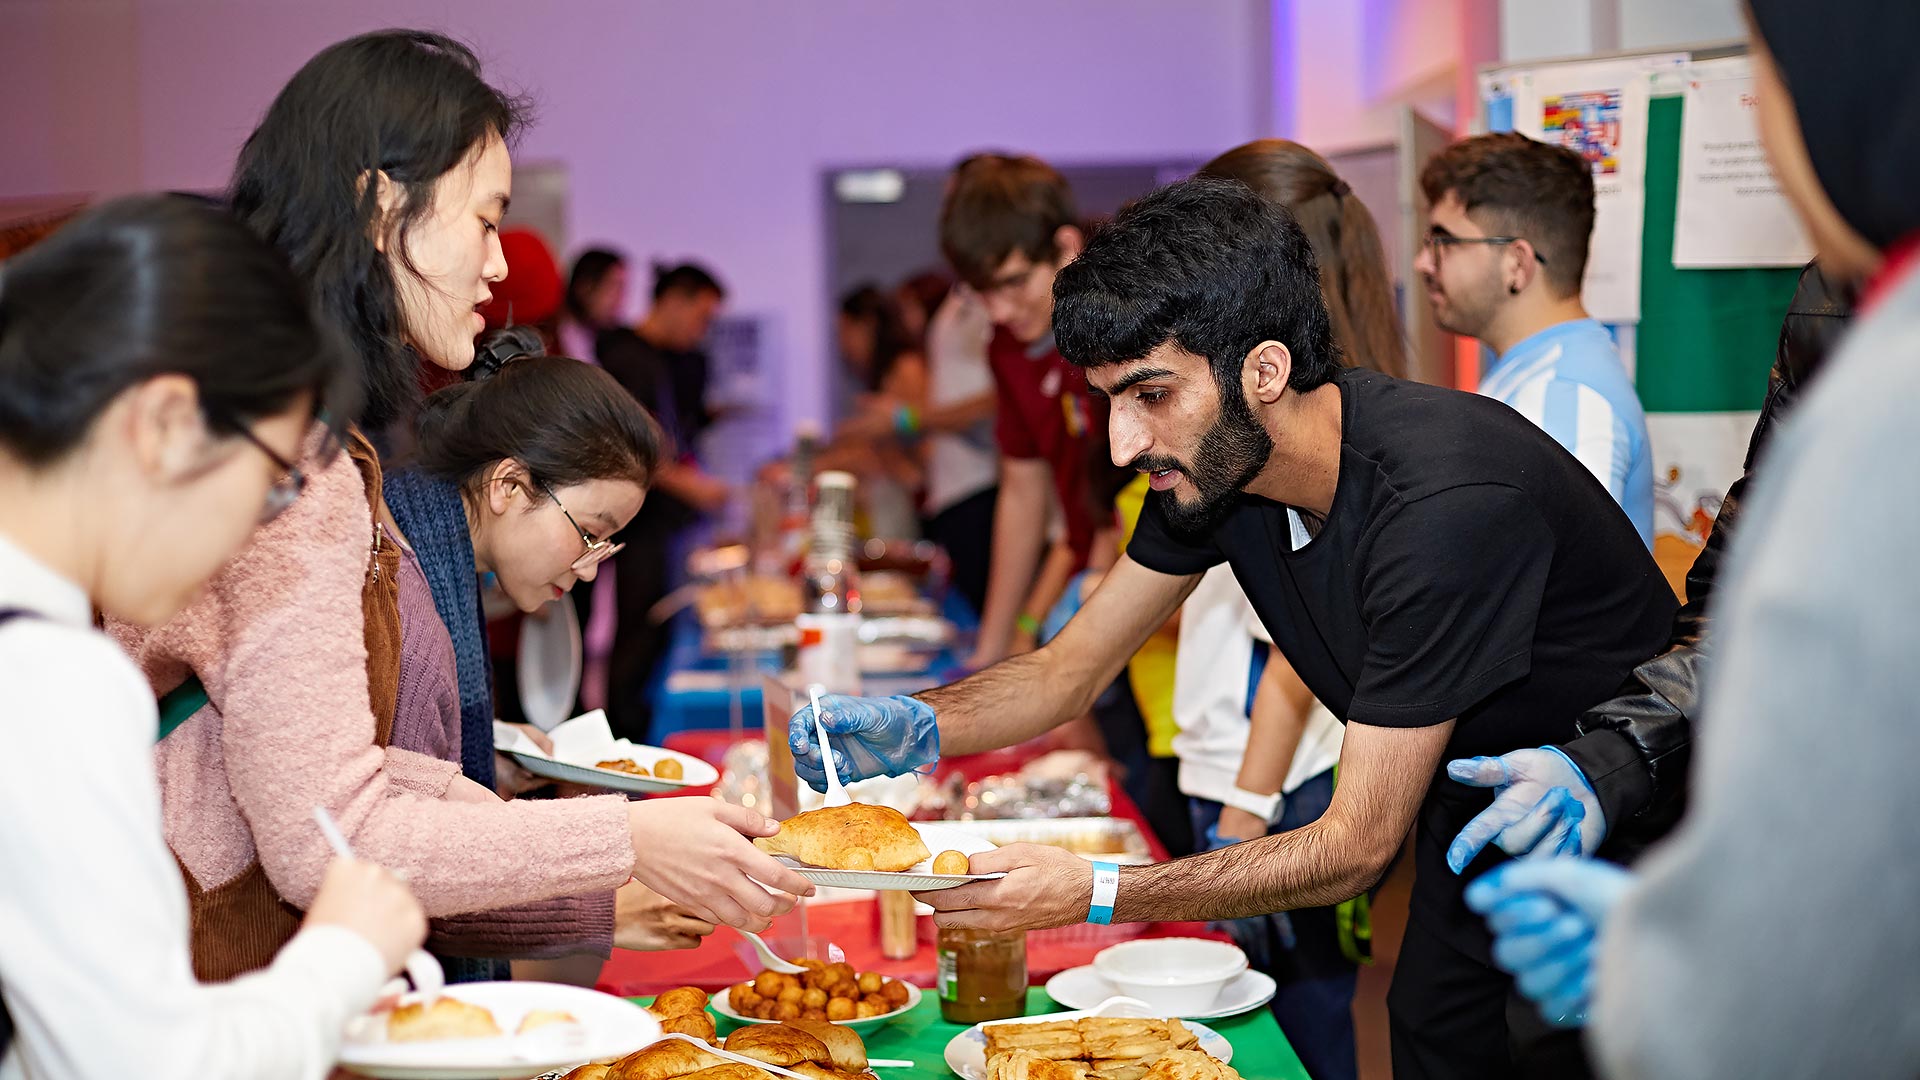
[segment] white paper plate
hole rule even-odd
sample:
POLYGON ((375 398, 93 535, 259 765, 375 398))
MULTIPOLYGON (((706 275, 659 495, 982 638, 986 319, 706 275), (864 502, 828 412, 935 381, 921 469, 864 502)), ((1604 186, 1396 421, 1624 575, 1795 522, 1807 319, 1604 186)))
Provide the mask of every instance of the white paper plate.
POLYGON ((529 616, 522 621, 517 660, 517 677, 522 710, 530 723, 544 731, 551 730, 569 717, 580 687, 583 669, 583 645, 576 611, 571 595, 565 595, 548 606, 537 616, 529 616))
MULTIPOLYGON (((862 1033, 873 1030, 905 1015, 921 1002, 922 990, 907 982, 908 1002, 899 1009, 872 1017, 849 1020, 833 1021, 837 1025, 862 1033)), ((778 1023, 772 1020, 763 1020, 745 1016, 734 1011, 730 1002, 731 986, 711 996, 710 1003, 715 1011, 737 1024, 750 1025, 778 1023)))
MULTIPOLYGON (((1063 1006, 1074 1009, 1089 1009, 1120 993, 1091 964, 1062 971, 1047 982, 1045 988, 1048 996, 1063 1006)), ((1230 1017, 1267 1004, 1277 991, 1275 980, 1267 974, 1249 969, 1227 984, 1211 1010, 1190 1015, 1185 1018, 1203 1020, 1230 1017)))
MULTIPOLYGON (((951 1039, 945 1049, 944 1060, 953 1073, 971 1080, 987 1080, 986 1039, 982 1025, 976 1025, 951 1039)), ((1229 1063, 1233 1055, 1233 1048, 1226 1038, 1204 1025, 1190 1021, 1181 1021, 1199 1039, 1199 1048, 1224 1064, 1229 1063)), ((1080 1012, 1067 1012, 992 1022, 996 1024, 1014 1024, 1076 1018, 1086 1014, 1080 1012)))
POLYGON ((399 1043, 385 1042, 386 1014, 365 1015, 350 1022, 340 1052, 340 1065, 353 1072, 386 1080, 519 1080, 557 1068, 624 1056, 660 1038, 661 1024, 645 1010, 621 998, 576 986, 531 982, 461 983, 444 994, 491 1010, 500 1028, 510 1034, 495 1038, 399 1043), (511 1035, 527 1012, 535 1009, 560 1010, 574 1015, 581 1023, 543 1028, 524 1036, 511 1035))
POLYGON ((602 710, 595 710, 557 726, 549 734, 554 743, 554 753, 549 757, 512 727, 495 724, 496 747, 534 775, 549 779, 633 793, 666 793, 718 783, 719 773, 710 763, 691 755, 613 738, 602 710), (595 761, 627 758, 651 770, 662 760, 671 759, 680 762, 684 777, 679 781, 637 776, 616 770, 597 768, 595 761))
MULTIPOLYGON (((781 862, 816 884, 833 887, 881 891, 939 891, 978 881, 995 879, 1006 875, 944 875, 931 873, 931 858, 905 871, 894 872, 834 870, 809 866, 787 856, 778 856, 781 862)), ((957 850, 969 856, 996 849, 994 844, 977 834, 948 824, 914 822, 913 826, 920 834, 934 857, 945 850, 957 850)))

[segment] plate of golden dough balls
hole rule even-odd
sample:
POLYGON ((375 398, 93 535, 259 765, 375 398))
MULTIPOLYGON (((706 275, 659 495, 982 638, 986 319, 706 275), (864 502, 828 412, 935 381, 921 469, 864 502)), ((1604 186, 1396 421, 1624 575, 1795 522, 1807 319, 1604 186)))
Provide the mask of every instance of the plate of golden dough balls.
POLYGON ((714 1010, 741 1024, 762 1024, 800 1020, 827 1021, 861 1031, 872 1030, 911 1010, 921 999, 920 989, 876 972, 858 972, 845 962, 829 964, 816 960, 796 961, 808 970, 796 975, 764 970, 752 980, 736 984, 713 997, 714 1010))

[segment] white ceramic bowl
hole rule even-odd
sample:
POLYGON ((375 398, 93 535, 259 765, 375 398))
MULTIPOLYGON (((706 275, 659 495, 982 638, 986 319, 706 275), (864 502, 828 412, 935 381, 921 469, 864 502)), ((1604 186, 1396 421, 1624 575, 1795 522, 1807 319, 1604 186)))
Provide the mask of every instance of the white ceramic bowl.
POLYGON ((1225 986, 1249 967, 1244 952, 1230 943, 1195 938, 1162 938, 1128 941, 1108 947, 1097 954, 1093 963, 1098 974, 1112 984, 1119 992, 1146 1002, 1168 1016, 1186 1016, 1211 1010, 1225 986))

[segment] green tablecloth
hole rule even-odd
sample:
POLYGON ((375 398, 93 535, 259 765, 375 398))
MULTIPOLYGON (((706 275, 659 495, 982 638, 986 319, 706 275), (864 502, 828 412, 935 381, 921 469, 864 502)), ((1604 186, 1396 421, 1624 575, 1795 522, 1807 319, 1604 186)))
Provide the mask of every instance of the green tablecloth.
MULTIPOLYGON (((911 1013, 864 1036, 870 1057, 902 1059, 916 1061, 916 1068, 875 1070, 883 1080, 935 1080, 954 1076, 943 1061, 946 1044, 968 1026, 946 1023, 940 1016, 937 998, 928 992, 911 1013)), ((1310 1080, 1269 1010, 1263 1007, 1234 1017, 1204 1022, 1234 1045, 1233 1066, 1247 1080, 1310 1080)), ((1041 988, 1029 989, 1028 1015, 1066 1010, 1052 1001, 1041 988)), ((723 1031, 730 1021, 715 1016, 723 1031)), ((636 1002, 646 1004, 651 998, 634 998, 636 1002)))

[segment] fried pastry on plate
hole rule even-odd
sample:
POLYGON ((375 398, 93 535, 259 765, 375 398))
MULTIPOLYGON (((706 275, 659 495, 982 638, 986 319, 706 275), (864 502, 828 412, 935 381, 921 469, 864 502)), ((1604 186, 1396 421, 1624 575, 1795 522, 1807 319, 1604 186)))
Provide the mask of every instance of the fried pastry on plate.
POLYGON ((865 1045, 861 1036, 850 1028, 824 1021, 810 1020, 787 1021, 788 1026, 811 1035, 822 1042, 830 1053, 832 1066, 836 1069, 858 1073, 868 1069, 868 1059, 865 1045))
POLYGON ((489 1009, 442 995, 430 1004, 415 1002, 396 1007, 388 1017, 388 1039, 392 1042, 405 1042, 494 1037, 504 1034, 489 1009))
POLYGON ((724 1047, 729 1052, 781 1067, 790 1067, 805 1061, 831 1066, 834 1058, 826 1045, 812 1034, 784 1024, 773 1024, 742 1027, 727 1038, 724 1047))
POLYGON ((1059 1061, 1045 1058, 1024 1050, 1012 1050, 989 1058, 987 1080, 1088 1080, 1088 1070, 1085 1064, 1075 1061, 1059 1061))
POLYGON ((1195 1050, 1172 1050, 1161 1056, 1146 1073, 1147 1080, 1241 1080, 1240 1074, 1230 1066, 1201 1051, 1195 1050))
POLYGON ((589 1063, 577 1067, 564 1075, 560 1080, 608 1080, 611 1066, 599 1063, 589 1063))
POLYGON ((632 1053, 614 1064, 607 1075, 607 1080, 674 1080, 711 1067, 729 1064, 727 1060, 691 1043, 676 1039, 663 1039, 632 1053))
POLYGON ((772 1074, 749 1065, 733 1062, 726 1063, 685 1075, 679 1080, 770 1080, 772 1074))
POLYGON ((706 992, 696 987, 684 986, 667 991, 657 996, 648 1009, 656 1018, 666 1018, 702 1012, 708 1004, 709 996, 706 992))
POLYGON ((692 1013, 667 1017, 661 1020, 662 1031, 666 1033, 687 1035, 709 1043, 716 1042, 717 1030, 713 1018, 703 1011, 696 1013, 692 1013))
POLYGON ((773 854, 789 856, 807 865, 829 869, 869 869, 888 872, 905 871, 930 857, 931 852, 903 813, 887 807, 856 803, 804 812, 782 822, 776 836, 755 839, 753 844, 773 854))

